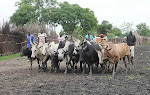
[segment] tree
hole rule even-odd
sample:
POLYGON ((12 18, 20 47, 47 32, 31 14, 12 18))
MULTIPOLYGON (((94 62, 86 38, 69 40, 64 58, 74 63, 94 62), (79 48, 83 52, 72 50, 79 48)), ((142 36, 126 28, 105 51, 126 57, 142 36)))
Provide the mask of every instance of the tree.
POLYGON ((11 16, 10 21, 11 22, 16 24, 17 26, 27 24, 25 23, 36 22, 37 18, 35 13, 33 12, 36 11, 36 8, 30 5, 26 4, 25 4, 21 6, 20 6, 18 10, 12 15, 14 16, 11 16))
POLYGON ((133 23, 123 22, 121 26, 119 27, 121 27, 121 31, 124 33, 128 32, 134 29, 131 27, 133 27, 133 23))
POLYGON ((122 34, 121 29, 115 27, 115 28, 112 29, 111 32, 112 33, 116 36, 119 36, 119 38, 122 34))
POLYGON ((107 33, 111 32, 112 28, 112 24, 111 24, 107 21, 103 20, 105 21, 101 21, 103 22, 99 25, 98 24, 97 32, 98 34, 102 34, 107 35, 107 33))
POLYGON ((137 25, 136 24, 137 30, 137 32, 142 36, 149 36, 150 38, 150 30, 148 26, 147 27, 146 23, 141 23, 137 25))
POLYGON ((50 22, 49 17, 51 16, 49 16, 51 13, 51 9, 56 6, 55 5, 56 3, 57 5, 56 0, 21 0, 21 2, 17 2, 16 5, 18 7, 18 11, 17 9, 16 11, 10 18, 10 22, 15 23, 18 27, 18 25, 22 25, 30 23, 35 23, 33 22, 48 24, 50 22))
POLYGON ((112 33, 109 33, 109 37, 112 38, 116 36, 112 33))
POLYGON ((85 31, 90 30, 95 27, 96 27, 98 22, 94 15, 94 12, 87 8, 81 8, 79 5, 75 4, 69 4, 68 2, 64 2, 64 3, 59 4, 59 7, 58 8, 54 8, 52 12, 52 17, 51 21, 52 21, 57 24, 60 24, 63 28, 66 33, 67 31, 67 34, 73 34, 74 30, 78 28, 79 28, 79 31, 78 32, 82 30, 85 31))

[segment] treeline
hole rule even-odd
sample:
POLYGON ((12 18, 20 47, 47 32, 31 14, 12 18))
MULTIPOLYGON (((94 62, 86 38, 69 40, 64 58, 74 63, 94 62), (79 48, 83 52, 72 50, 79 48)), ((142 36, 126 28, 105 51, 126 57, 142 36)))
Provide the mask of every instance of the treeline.
MULTIPOLYGON (((55 0, 21 0, 21 1, 16 3, 16 6, 18 6, 18 10, 11 16, 10 21, 12 23, 16 25, 17 26, 22 26, 34 23, 38 23, 39 25, 49 27, 49 28, 53 27, 54 29, 59 25, 61 25, 63 29, 62 32, 65 34, 69 34, 75 36, 73 37, 78 37, 79 34, 83 35, 83 36, 88 33, 86 32, 91 32, 91 34, 97 36, 102 33, 110 37, 116 37, 114 36, 124 37, 132 28, 133 24, 124 22, 121 26, 120 28, 113 26, 113 24, 109 23, 110 22, 104 20, 101 24, 98 24, 98 21, 94 14, 94 12, 88 8, 83 8, 81 7, 77 4, 70 4, 67 2, 60 3, 55 0)), ((150 36, 150 28, 145 23, 141 23, 136 26, 137 27, 137 31, 140 35, 145 36, 150 36)))

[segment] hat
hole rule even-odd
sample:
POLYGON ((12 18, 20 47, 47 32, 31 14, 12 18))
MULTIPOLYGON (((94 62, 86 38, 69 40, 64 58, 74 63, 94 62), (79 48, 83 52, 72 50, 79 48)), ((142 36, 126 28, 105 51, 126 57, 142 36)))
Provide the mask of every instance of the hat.
POLYGON ((104 34, 100 34, 101 37, 104 37, 104 34))

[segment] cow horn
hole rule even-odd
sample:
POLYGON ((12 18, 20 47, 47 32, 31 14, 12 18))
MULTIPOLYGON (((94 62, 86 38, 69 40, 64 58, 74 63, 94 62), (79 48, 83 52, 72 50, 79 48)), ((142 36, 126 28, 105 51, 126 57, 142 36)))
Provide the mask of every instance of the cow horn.
POLYGON ((81 35, 80 36, 83 40, 83 36, 81 35))
POLYGON ((108 46, 110 45, 106 45, 106 48, 110 47, 108 46))
POLYGON ((34 45, 37 45, 37 42, 34 41, 34 43, 33 41, 34 45))
POLYGON ((99 44, 100 48, 103 48, 103 45, 101 44, 99 44))
POLYGON ((80 34, 81 40, 84 40, 84 37, 81 35, 80 34))

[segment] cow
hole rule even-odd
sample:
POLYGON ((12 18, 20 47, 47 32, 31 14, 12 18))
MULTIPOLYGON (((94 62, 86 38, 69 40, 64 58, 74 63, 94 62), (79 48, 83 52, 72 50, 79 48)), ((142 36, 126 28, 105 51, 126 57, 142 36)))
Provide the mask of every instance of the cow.
POLYGON ((71 41, 66 41, 64 48, 58 49, 58 59, 64 61, 66 64, 66 68, 64 74, 67 74, 68 72, 68 66, 70 65, 72 69, 72 72, 76 71, 74 70, 77 69, 77 64, 79 60, 79 54, 75 53, 74 52, 76 47, 79 45, 80 41, 77 39, 73 38, 73 39, 72 43, 71 41))
MULTIPOLYGON (((26 56, 27 56, 30 61, 31 65, 31 71, 32 69, 32 61, 35 59, 31 58, 32 50, 31 52, 31 47, 28 47, 28 48, 25 46, 24 45, 21 49, 21 57, 26 56)), ((37 64, 38 62, 39 69, 41 69, 40 65, 39 60, 40 59, 36 58, 37 60, 37 64)))
POLYGON ((100 50, 101 47, 97 45, 95 45, 95 44, 88 41, 84 39, 81 44, 82 50, 83 50, 81 54, 79 55, 82 56, 83 56, 83 66, 84 64, 83 69, 83 73, 85 73, 86 64, 88 64, 89 68, 89 74, 92 75, 92 70, 94 62, 98 70, 99 60, 99 59, 96 49, 99 50, 100 50))
POLYGON ((96 37, 92 40, 97 44, 104 44, 106 42, 106 38, 96 37))
POLYGON ((57 43, 56 45, 55 42, 51 42, 48 46, 48 48, 46 48, 46 50, 49 54, 50 55, 51 65, 50 72, 52 72, 53 67, 55 69, 54 73, 56 73, 59 69, 59 64, 57 64, 61 61, 59 59, 58 61, 57 49, 58 51, 59 44, 57 43))
POLYGON ((102 55, 102 60, 104 61, 105 60, 109 60, 110 63, 112 63, 112 67, 113 73, 112 71, 112 76, 114 76, 116 71, 117 66, 120 60, 123 59, 123 60, 125 64, 126 74, 127 72, 127 64, 125 60, 126 55, 128 59, 128 62, 130 62, 130 50, 129 46, 125 43, 116 44, 109 42, 107 42, 107 44, 106 42, 104 46, 103 44, 102 55))
MULTIPOLYGON (((31 42, 32 47, 31 50, 32 51, 31 58, 38 58, 42 63, 42 69, 45 71, 47 68, 47 61, 48 61, 50 57, 48 53, 43 54, 43 47, 46 48, 48 47, 48 43, 42 44, 36 45, 38 44, 34 44, 31 42), (46 46, 43 46, 44 45, 46 46)), ((46 52, 45 50, 44 52, 46 52)))
POLYGON ((73 70, 73 65, 71 65, 72 58, 72 54, 74 49, 74 44, 69 41, 66 41, 65 44, 66 45, 62 48, 58 49, 58 53, 57 51, 58 56, 58 60, 64 61, 66 64, 66 68, 64 74, 67 74, 68 70, 68 68, 69 64, 72 68, 73 70))

